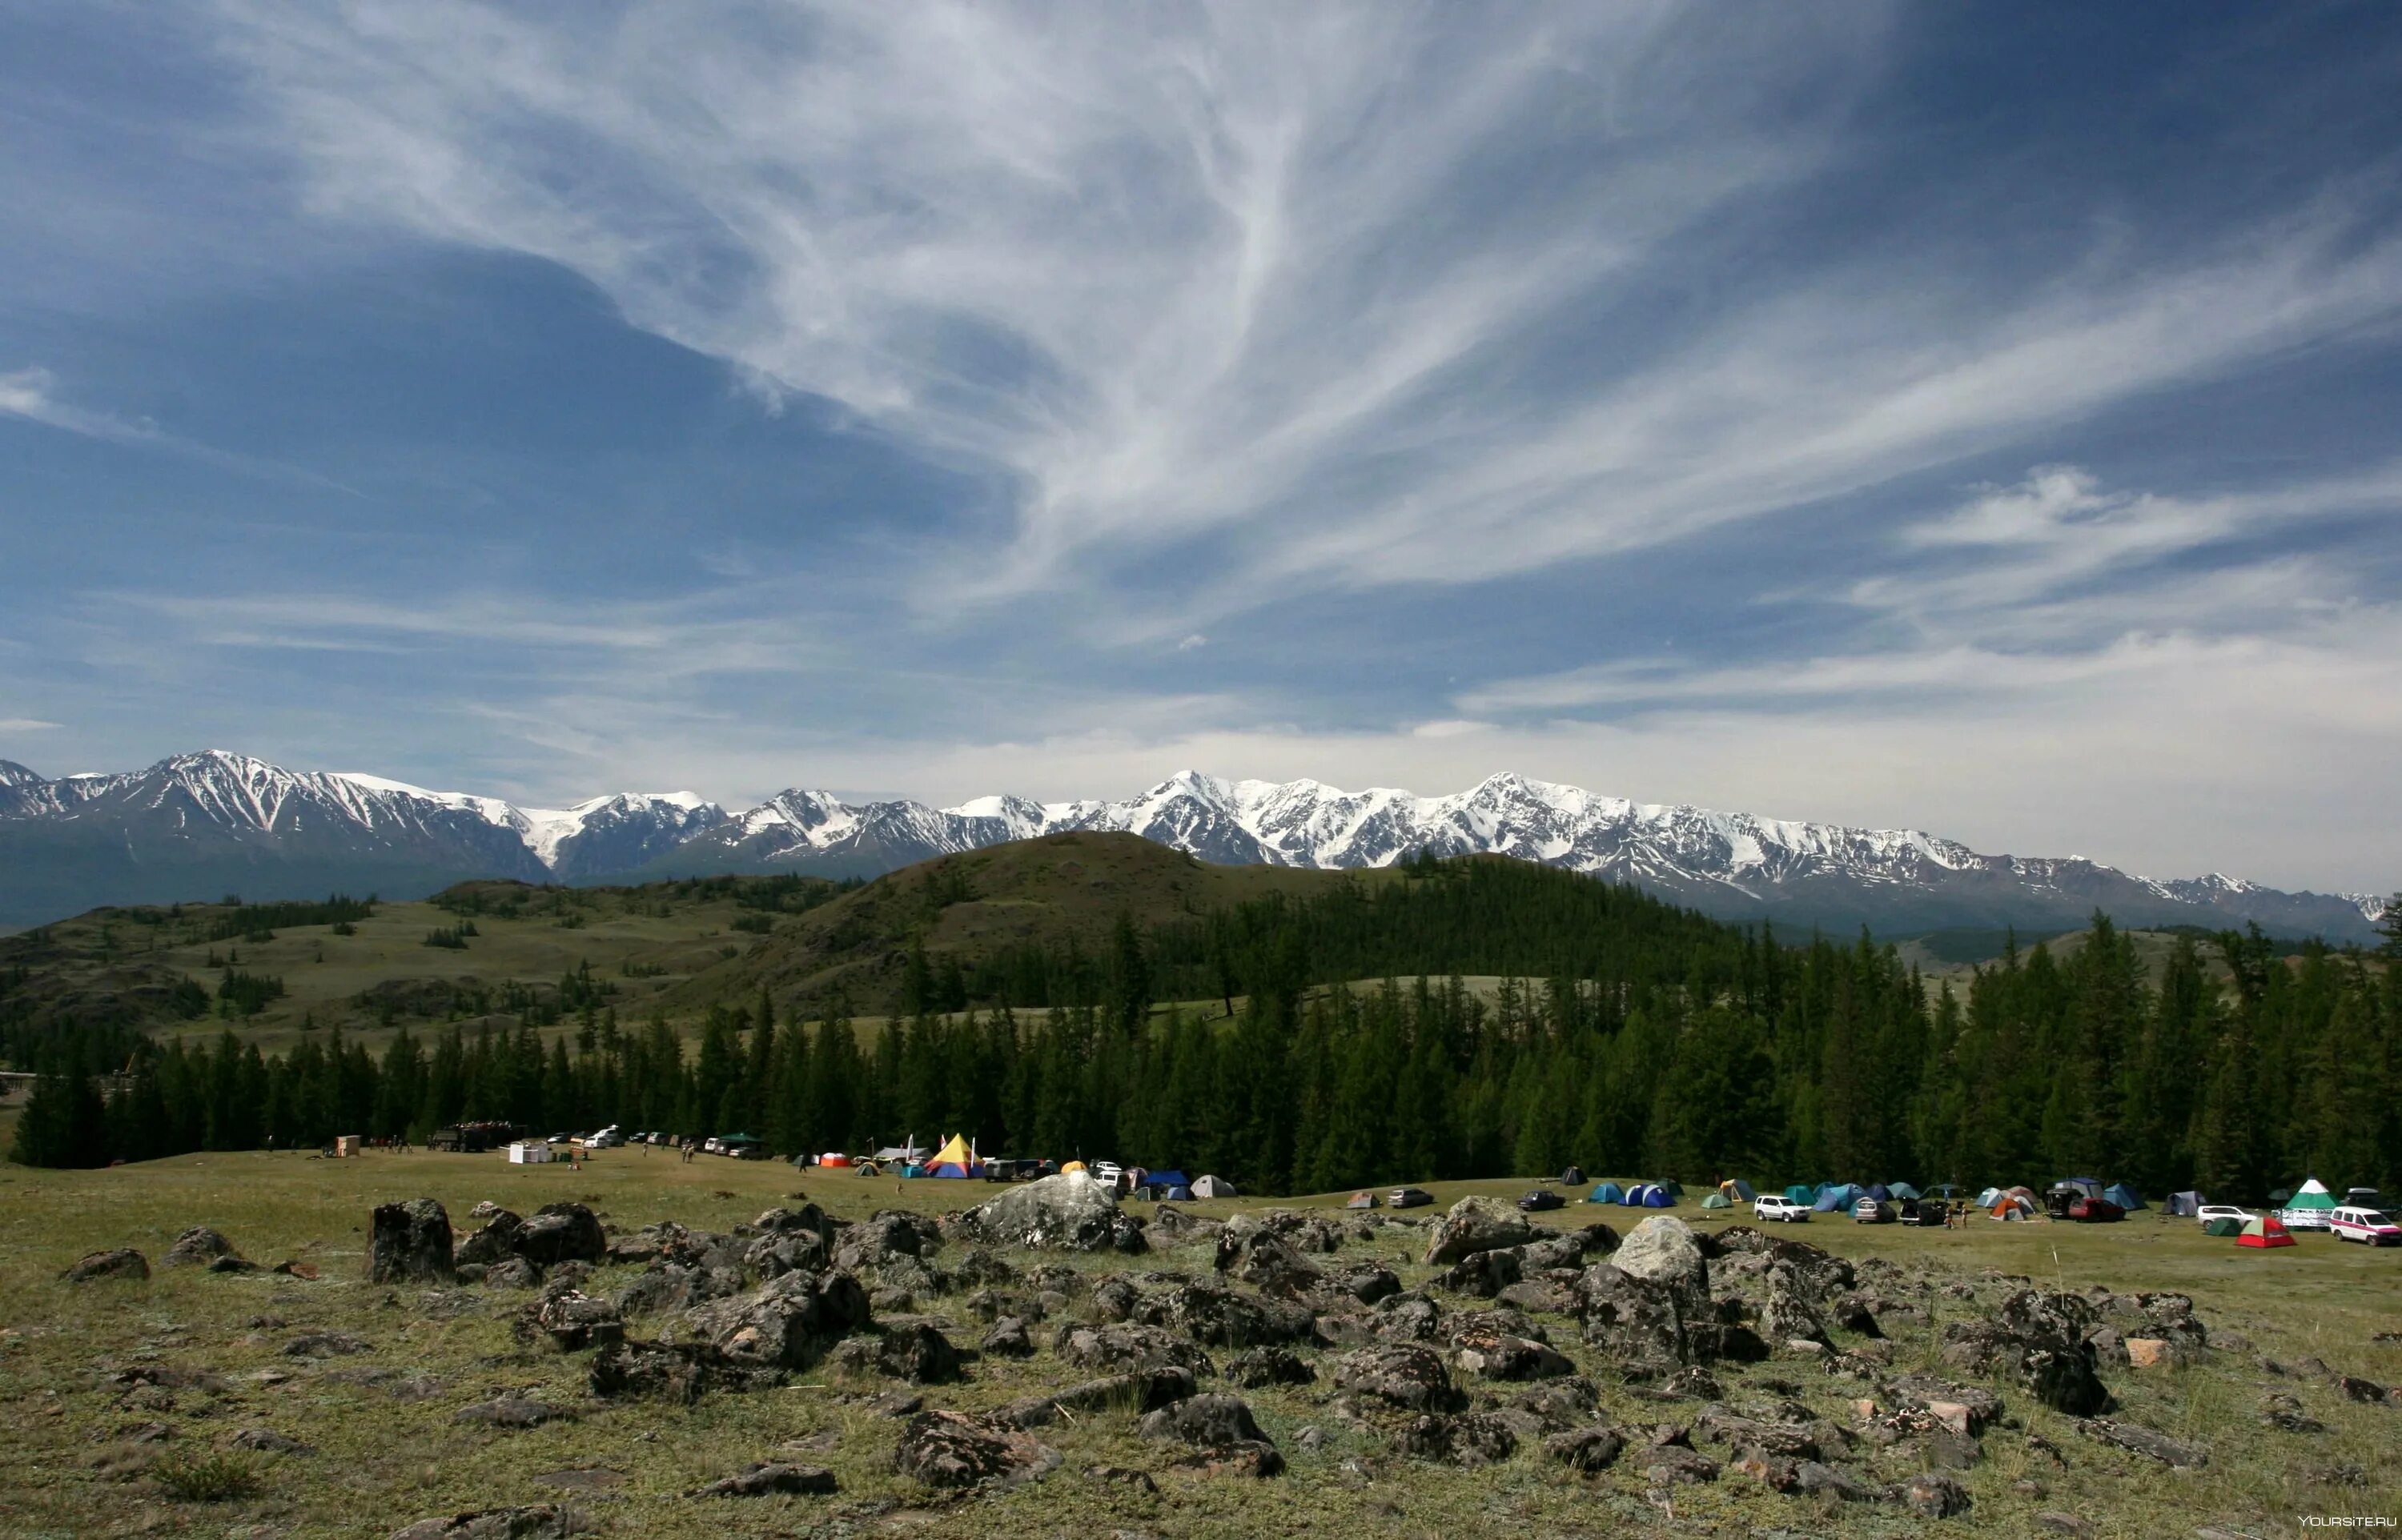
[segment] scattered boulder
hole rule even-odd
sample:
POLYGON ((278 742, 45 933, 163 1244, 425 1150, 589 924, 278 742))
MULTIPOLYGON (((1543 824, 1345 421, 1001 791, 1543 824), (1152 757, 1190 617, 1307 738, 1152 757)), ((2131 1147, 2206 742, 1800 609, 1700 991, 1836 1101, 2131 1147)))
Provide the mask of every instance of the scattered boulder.
POLYGON ((959 1378, 960 1359, 957 1349, 937 1327, 922 1319, 900 1323, 889 1323, 874 1335, 850 1339, 835 1351, 835 1363, 849 1372, 875 1372, 918 1384, 948 1382, 959 1378))
POLYGON ((1039 1475, 1059 1464, 1058 1455, 1022 1433, 984 1419, 958 1412, 937 1410, 919 1413, 905 1426, 895 1453, 895 1466, 901 1473, 932 1487, 954 1489, 1009 1484, 1039 1475))
POLYGON ((1474 1252, 1459 1260, 1432 1281, 1437 1287, 1490 1299, 1523 1280, 1522 1260, 1515 1250, 1497 1249, 1474 1252))
POLYGON ((1929 1519, 1950 1518, 1966 1511, 1970 1506, 1970 1498, 1962 1484, 1955 1478, 1934 1472, 1925 1472, 1912 1478, 1902 1487, 1900 1494, 1903 1504, 1918 1516, 1929 1519))
POLYGON ((1259 1427, 1249 1406, 1238 1397, 1225 1395, 1205 1395, 1189 1397, 1146 1414, 1138 1425, 1138 1432, 1144 1438, 1179 1441, 1204 1453, 1212 1467, 1237 1469, 1262 1478, 1276 1475, 1285 1467, 1281 1455, 1259 1427))
POLYGON ((564 1540, 588 1532, 588 1526, 572 1510, 549 1504, 476 1511, 423 1519, 393 1533, 389 1540, 564 1540))
POLYGON ((2198 1468, 2208 1464, 2208 1453, 2147 1427, 2096 1418, 2082 1421, 2078 1426, 2089 1437, 2146 1456, 2175 1468, 2198 1468))
POLYGON ((1414 1343, 1389 1343, 1358 1350, 1346 1355, 1336 1367, 1334 1381, 1337 1387, 1414 1411, 1430 1412, 1449 1409, 1461 1402, 1442 1357, 1429 1348, 1414 1343))
POLYGON ((1297 1304, 1249 1298, 1213 1281, 1186 1284, 1136 1310, 1135 1319, 1168 1326, 1205 1345, 1236 1348, 1282 1341, 1307 1340, 1313 1334, 1314 1317, 1306 1308, 1297 1304))
POLYGON ((105 1279, 145 1281, 150 1277, 149 1264, 141 1252, 131 1247, 89 1253, 62 1272, 59 1278, 63 1282, 77 1284, 105 1279))
POLYGON ((1461 1199, 1434 1228, 1423 1259, 1428 1266, 1447 1266, 1475 1253, 1519 1245, 1535 1239, 1535 1228, 1521 1213, 1496 1201, 1476 1194, 1461 1199))
POLYGON ((551 1422, 573 1420, 573 1414, 569 1409, 534 1399, 512 1396, 504 1396, 465 1407, 454 1415, 453 1421, 501 1428, 517 1429, 533 1428, 551 1422))
POLYGON ((253 1427, 238 1431, 227 1440, 230 1447, 247 1451, 292 1455, 305 1455, 314 1452, 311 1448, 294 1438, 270 1429, 253 1427))
POLYGON ((204 1226, 188 1229, 180 1234, 162 1258, 162 1265, 168 1267, 194 1266, 208 1267, 223 1258, 241 1259, 229 1241, 215 1230, 204 1226))
POLYGON ((1669 1286, 1681 1294, 1708 1298, 1707 1265, 1695 1234, 1686 1222, 1669 1215, 1654 1215, 1641 1221, 1611 1255, 1611 1261, 1622 1272, 1645 1281, 1669 1286))
POLYGON ((984 1244, 1028 1249, 1093 1252, 1106 1250, 1142 1251, 1140 1231, 1120 1214, 1117 1194, 1084 1172, 1070 1172, 1014 1187, 998 1197, 956 1216, 948 1227, 962 1239, 984 1244), (1130 1231, 1135 1244, 1127 1244, 1124 1233, 1130 1231))
POLYGON ((518 1254, 517 1242, 525 1228, 524 1218, 510 1211, 479 1203, 476 1212, 485 1218, 481 1229, 457 1241, 453 1260, 460 1265, 490 1265, 518 1254))
POLYGON ((1653 1485, 1706 1484, 1717 1480, 1720 1473, 1719 1464, 1685 1445, 1669 1443, 1646 1445, 1637 1448, 1634 1456, 1636 1463, 1645 1470, 1653 1485))
POLYGON ((1055 1393, 1018 1401, 996 1415, 997 1420, 1014 1428, 1026 1429, 1051 1424, 1063 1412, 1117 1411, 1146 1412, 1194 1396, 1195 1377, 1188 1368, 1164 1365, 1088 1381, 1055 1393))
POLYGON ((339 1331, 326 1331, 301 1335, 286 1342, 281 1351, 284 1355, 298 1357, 320 1357, 353 1355, 369 1351, 369 1344, 354 1335, 339 1331))
POLYGON ((624 1340, 623 1318, 614 1304, 573 1289, 545 1296, 519 1321, 517 1330, 521 1340, 545 1339, 559 1351, 573 1352, 624 1340))
POLYGON ((2094 1324, 2090 1304, 2078 1296, 2021 1290, 2006 1298, 1996 1317, 1984 1321, 1954 1322, 1945 1329, 1942 1355, 1946 1363, 1976 1372, 2013 1373, 2045 1405, 2073 1417, 2091 1417, 2110 1409, 2112 1396, 2098 1376, 2096 1349, 2086 1339, 2094 1324))
POLYGON ((483 1271, 478 1281, 488 1289, 506 1289, 522 1290, 542 1286, 543 1275, 541 1269, 524 1257, 509 1256, 489 1265, 483 1271))
POLYGON ((685 1312, 673 1340, 702 1342, 715 1349, 733 1364, 752 1368, 806 1368, 817 1361, 829 1346, 867 1324, 870 1314, 867 1300, 856 1279, 840 1272, 821 1274, 794 1272, 779 1276, 749 1294, 705 1303, 685 1312))
POLYGON ((651 1397, 686 1406, 712 1389, 749 1390, 772 1384, 781 1380, 781 1370, 752 1361, 737 1361, 709 1343, 641 1342, 629 1340, 603 1344, 593 1359, 587 1382, 593 1394, 603 1398, 651 1397))
POLYGON ((1381 1266, 1367 1265, 1353 1268, 1328 1280, 1327 1286, 1338 1291, 1363 1305, 1371 1306, 1402 1292, 1402 1283, 1392 1271, 1381 1266))
POLYGON ((367 1282, 378 1284, 410 1282, 447 1284, 456 1281, 452 1231, 447 1213, 437 1201, 422 1198, 377 1206, 372 1212, 366 1270, 367 1282))
POLYGON ((598 1263, 604 1258, 608 1244, 598 1217, 589 1207, 577 1202, 546 1204, 518 1231, 511 1249, 528 1261, 545 1267, 571 1260, 598 1263))
POLYGON ((1070 1330, 1056 1345, 1057 1356, 1075 1367, 1091 1371, 1117 1371, 1169 1366, 1180 1367, 1197 1373, 1208 1372, 1210 1360, 1197 1347, 1157 1327, 1135 1324, 1121 1324, 1070 1330))
POLYGON ((1616 1429, 1605 1424, 1595 1423, 1545 1438, 1543 1447, 1546 1457, 1581 1474, 1592 1474, 1612 1466, 1627 1446, 1627 1439, 1616 1429))
POLYGON ((1232 1383, 1243 1388, 1261 1388, 1272 1385, 1310 1383, 1316 1380, 1316 1372, 1310 1364, 1288 1348, 1277 1345, 1252 1349, 1237 1354, 1223 1367, 1222 1377, 1232 1383))
POLYGON ((1454 1363, 1465 1374, 1494 1381, 1528 1381, 1571 1376, 1576 1368, 1565 1355, 1544 1343, 1484 1326, 1472 1326, 1453 1331, 1454 1363))
POLYGON ((1214 1260, 1215 1270, 1266 1292, 1293 1299, 1322 1286, 1325 1274, 1281 1234, 1264 1230, 1243 1230, 1229 1226, 1219 1237, 1214 1260))
POLYGON ((1516 1450, 1516 1437, 1505 1419, 1492 1414, 1421 1414, 1396 1431, 1392 1443, 1397 1451, 1407 1456, 1472 1468, 1507 1460, 1516 1450))
POLYGON ((833 1472, 818 1466, 766 1461, 745 1466, 740 1472, 706 1484, 689 1494, 697 1498, 751 1497, 781 1494, 833 1494, 838 1488, 833 1472))
POLYGON ((1013 1358, 1026 1358, 1033 1355, 1035 1349, 1024 1319, 1010 1314, 996 1320, 982 1341, 979 1349, 987 1355, 1013 1358))

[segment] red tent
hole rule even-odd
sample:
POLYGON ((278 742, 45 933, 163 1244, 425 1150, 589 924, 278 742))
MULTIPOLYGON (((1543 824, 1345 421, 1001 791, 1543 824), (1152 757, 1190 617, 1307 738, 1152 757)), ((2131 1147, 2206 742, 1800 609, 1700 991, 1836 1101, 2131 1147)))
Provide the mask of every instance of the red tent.
POLYGON ((2296 1245, 2296 1242, 2280 1220, 2271 1215, 2246 1221, 2237 1239, 2237 1244, 2242 1247, 2267 1248, 2296 1245))

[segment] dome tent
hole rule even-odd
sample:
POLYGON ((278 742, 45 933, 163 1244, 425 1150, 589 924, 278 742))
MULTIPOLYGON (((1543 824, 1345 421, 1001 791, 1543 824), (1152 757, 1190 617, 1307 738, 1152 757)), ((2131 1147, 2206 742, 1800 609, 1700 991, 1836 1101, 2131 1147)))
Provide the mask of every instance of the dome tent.
POLYGON ((1817 1195, 1815 1189, 1804 1184, 1794 1184, 1786 1189, 1784 1195, 1789 1202, 1806 1206, 1815 1203, 1817 1195))
POLYGON ((1638 1183, 1626 1189, 1619 1201, 1622 1206, 1640 1207, 1645 1205, 1647 1195, 1653 1190, 1650 1184, 1638 1183))
POLYGON ((2197 1191, 2188 1190, 2171 1194, 2164 1204, 2165 1212, 2174 1217, 2195 1217, 2203 1202, 2202 1196, 2197 1191))
POLYGON ((1864 1196, 1881 1203, 1888 1201, 1894 1196, 1890 1189, 1883 1183, 1873 1183, 1865 1188, 1864 1196))
POLYGON ((1581 1166, 1571 1163, 1562 1173, 1559 1179, 1562 1186, 1570 1187, 1581 1185, 1585 1181, 1585 1174, 1581 1166))
POLYGON ((1732 1207, 1732 1202, 1723 1190, 1714 1190, 1703 1199, 1701 1206, 1706 1210, 1725 1210, 1732 1207))
POLYGON ((1657 1186, 1673 1199, 1682 1197, 1684 1190, 1680 1184, 1672 1179, 1662 1179, 1652 1185, 1657 1186))
POLYGON ((1865 1195, 1864 1190, 1855 1184, 1845 1183, 1826 1187, 1813 1204, 1814 1212, 1846 1212, 1865 1195))
POLYGON ((1649 1208, 1665 1208, 1674 1206, 1677 1200, 1676 1195, 1671 1193, 1664 1185, 1651 1184, 1642 1189, 1642 1206, 1649 1208))
POLYGON ((1743 1203, 1756 1201, 1757 1193, 1751 1183, 1739 1178, 1722 1181, 1719 1186, 1719 1192, 1728 1198, 1731 1203, 1743 1203))
POLYGON ((2240 1247, 2261 1249, 2293 1246, 2297 1244, 2285 1226, 2274 1216, 2263 1216, 2243 1222, 2235 1243, 2240 1247))
POLYGON ((2205 1234, 2216 1237, 2229 1238, 2238 1236, 2242 1233, 2244 1222, 2230 1216, 2223 1216, 2207 1221, 2202 1227, 2205 1234))
POLYGON ((1588 1196, 1587 1202, 1594 1203, 1614 1204, 1623 1203, 1624 1190, 1615 1182, 1606 1180, 1597 1184, 1588 1196))
POLYGON ((1990 1209, 2005 1196, 1999 1188, 1988 1187, 1981 1191, 1975 1200, 1976 1206, 1990 1209))
POLYGON ((1205 1175, 1192 1183, 1192 1193, 1196 1199, 1233 1198, 1238 1195, 1236 1188, 1229 1181, 1212 1175, 1205 1175))
POLYGON ((1916 1201, 1924 1196, 1920 1189, 1906 1182, 1898 1182, 1890 1184, 1888 1195, 1892 1199, 1898 1201, 1916 1201))
POLYGON ((1381 1201, 1374 1192, 1363 1189, 1353 1193, 1346 1205, 1346 1209, 1360 1210, 1372 1209, 1380 1206, 1381 1201))
POLYGON ((2104 1195, 2105 1200, 2129 1212, 2144 1209, 2148 1206, 2134 1189, 2129 1184, 2121 1182, 2110 1187, 2104 1195))

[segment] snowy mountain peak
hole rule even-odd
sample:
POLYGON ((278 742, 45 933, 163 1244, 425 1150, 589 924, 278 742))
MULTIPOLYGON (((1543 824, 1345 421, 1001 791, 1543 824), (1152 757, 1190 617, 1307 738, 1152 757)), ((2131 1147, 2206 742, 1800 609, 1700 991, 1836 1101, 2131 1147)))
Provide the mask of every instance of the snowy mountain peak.
POLYGON ((0 862, 43 859, 38 836, 17 854, 9 832, 56 818, 115 831, 76 848, 123 850, 143 879, 119 878, 92 901, 126 901, 142 882, 186 881, 149 851, 220 851, 246 892, 261 862, 279 855, 316 873, 348 860, 401 871, 573 881, 629 880, 721 871, 806 870, 868 876, 938 856, 1065 831, 1127 832, 1214 862, 1345 869, 1386 867, 1415 852, 1504 854, 1633 884, 1715 914, 1889 930, 1958 925, 2076 928, 2097 907, 2131 924, 2261 925, 2277 932, 2368 940, 2388 901, 2374 896, 2284 893, 2221 873, 2166 881, 2132 876, 2089 860, 1988 856, 1918 830, 1857 828, 1608 797, 1504 770, 1460 792, 1430 797, 1393 787, 1350 791, 1314 780, 1236 780, 1182 768, 1133 798, 1039 804, 1015 795, 985 795, 939 809, 909 799, 849 804, 830 791, 794 787, 735 814, 690 791, 610 793, 553 810, 358 773, 295 772, 249 756, 215 749, 167 758, 143 772, 49 779, 0 761, 0 862))

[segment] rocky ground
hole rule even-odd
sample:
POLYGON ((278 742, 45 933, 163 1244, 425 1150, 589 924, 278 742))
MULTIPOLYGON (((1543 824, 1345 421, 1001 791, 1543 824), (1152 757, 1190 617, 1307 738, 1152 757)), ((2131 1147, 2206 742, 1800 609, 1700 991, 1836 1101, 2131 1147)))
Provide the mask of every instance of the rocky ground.
POLYGON ((661 1218, 628 1229, 572 1200, 520 1215, 484 1202, 456 1216, 432 1198, 375 1206, 348 1263, 243 1257, 241 1235, 193 1227, 156 1257, 119 1247, 85 1256, 46 1290, 60 1308, 13 1315, 0 1342, 0 1388, 32 1453, 0 1477, 0 1519, 13 1533, 136 1531, 531 1537, 579 1533, 2272 1533, 2316 1513, 2393 1514, 2402 1400, 2366 1371, 2395 1357, 2391 1338, 2268 1350, 2184 1293, 2077 1289, 1920 1258, 1850 1258, 1738 1224, 1698 1231, 1675 1216, 1546 1228, 1480 1196, 1429 1216, 1265 1208, 1222 1217, 1120 1204, 1082 1176, 1018 1187, 947 1216, 892 1209, 843 1218, 800 1194, 723 1229, 661 1218))

